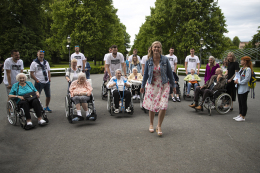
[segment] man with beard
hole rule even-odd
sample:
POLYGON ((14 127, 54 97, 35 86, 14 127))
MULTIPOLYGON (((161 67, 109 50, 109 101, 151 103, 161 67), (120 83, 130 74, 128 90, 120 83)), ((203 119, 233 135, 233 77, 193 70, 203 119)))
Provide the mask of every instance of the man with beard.
POLYGON ((77 67, 81 69, 83 73, 85 71, 85 67, 86 59, 84 55, 84 53, 83 55, 80 51, 79 53, 79 47, 77 44, 75 47, 75 54, 74 52, 71 56, 71 61, 73 58, 77 59, 77 67))

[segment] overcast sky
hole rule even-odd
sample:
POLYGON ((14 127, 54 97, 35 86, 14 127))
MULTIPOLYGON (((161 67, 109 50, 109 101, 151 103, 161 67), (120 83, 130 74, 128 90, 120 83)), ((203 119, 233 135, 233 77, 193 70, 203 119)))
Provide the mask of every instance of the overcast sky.
MULTIPOLYGON (((250 41, 253 35, 257 33, 258 26, 260 26, 260 17, 259 13, 260 5, 260 0, 219 0, 218 5, 222 10, 226 19, 227 28, 229 32, 225 35, 232 39, 237 35, 241 41, 250 41)), ((154 7, 155 0, 113 0, 114 7, 118 9, 117 15, 118 15, 122 23, 126 26, 127 30, 131 37, 131 44, 132 46, 134 41, 136 33, 137 35, 140 27, 145 21, 145 16, 150 15, 150 6, 154 7)))

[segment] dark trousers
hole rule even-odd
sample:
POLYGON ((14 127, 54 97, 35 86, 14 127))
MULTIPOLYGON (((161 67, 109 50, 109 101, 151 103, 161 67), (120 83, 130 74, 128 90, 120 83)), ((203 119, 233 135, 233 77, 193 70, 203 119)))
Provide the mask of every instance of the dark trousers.
MULTIPOLYGON (((175 83, 176 89, 176 94, 179 94, 180 92, 179 84, 177 83, 175 83)), ((170 86, 170 94, 173 94, 173 88, 174 87, 170 86)))
POLYGON ((141 85, 138 86, 138 89, 135 89, 136 86, 132 85, 132 95, 135 95, 136 91, 138 96, 139 94, 140 96, 140 91, 141 85))
POLYGON ((198 87, 196 87, 195 92, 194 100, 197 105, 199 98, 200 93, 202 96, 203 94, 202 102, 204 102, 207 97, 213 96, 213 91, 208 89, 203 89, 205 88, 201 89, 198 85, 198 87))
MULTIPOLYGON (((116 110, 117 109, 119 108, 119 102, 120 98, 118 90, 114 90, 113 93, 114 101, 116 110)), ((131 100, 131 95, 130 91, 126 90, 124 92, 125 103, 125 107, 128 108, 131 100)), ((120 91, 120 94, 122 98, 123 96, 123 91, 120 91)))
POLYGON ((19 107, 24 109, 25 116, 27 120, 31 119, 30 110, 30 108, 33 108, 35 112, 37 117, 41 117, 41 112, 42 108, 40 103, 38 99, 33 99, 33 100, 29 102, 25 100, 21 100, 17 103, 21 106, 19 107))
POLYGON ((250 92, 247 92, 243 94, 238 94, 239 109, 239 114, 243 115, 241 116, 246 116, 247 112, 247 103, 248 93, 250 92))

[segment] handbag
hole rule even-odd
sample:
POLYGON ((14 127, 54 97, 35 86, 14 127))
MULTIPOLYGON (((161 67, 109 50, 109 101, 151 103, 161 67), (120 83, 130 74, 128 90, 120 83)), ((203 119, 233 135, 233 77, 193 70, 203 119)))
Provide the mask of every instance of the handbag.
POLYGON ((37 96, 35 92, 31 92, 23 95, 24 99, 28 101, 29 102, 35 99, 37 99, 37 96))

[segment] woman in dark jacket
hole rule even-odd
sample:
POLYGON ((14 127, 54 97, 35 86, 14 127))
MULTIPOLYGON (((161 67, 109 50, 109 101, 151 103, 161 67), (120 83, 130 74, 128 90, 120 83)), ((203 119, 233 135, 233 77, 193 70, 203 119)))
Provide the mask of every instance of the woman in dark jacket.
POLYGON ((227 57, 228 61, 228 66, 226 75, 228 76, 226 77, 228 81, 227 82, 227 93, 231 96, 232 100, 233 101, 231 105, 231 109, 230 109, 232 112, 233 108, 233 102, 236 101, 236 94, 237 88, 236 90, 235 84, 233 80, 235 76, 235 72, 238 72, 240 68, 239 67, 238 61, 237 63, 236 60, 235 56, 233 52, 229 52, 227 57))

